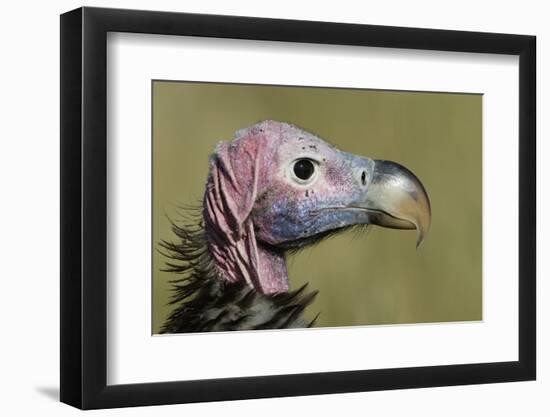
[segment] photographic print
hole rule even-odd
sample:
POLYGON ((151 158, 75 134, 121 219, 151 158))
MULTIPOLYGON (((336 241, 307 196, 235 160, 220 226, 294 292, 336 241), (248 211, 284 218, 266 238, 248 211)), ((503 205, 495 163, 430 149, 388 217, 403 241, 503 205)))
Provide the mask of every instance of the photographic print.
POLYGON ((62 14, 60 27, 61 115, 60 401, 82 409, 91 409, 495 383, 536 379, 536 40, 533 36, 420 28, 85 7, 62 14))
POLYGON ((153 262, 153 334, 185 333, 477 321, 482 319, 482 94, 192 82, 175 80, 152 81, 153 262))

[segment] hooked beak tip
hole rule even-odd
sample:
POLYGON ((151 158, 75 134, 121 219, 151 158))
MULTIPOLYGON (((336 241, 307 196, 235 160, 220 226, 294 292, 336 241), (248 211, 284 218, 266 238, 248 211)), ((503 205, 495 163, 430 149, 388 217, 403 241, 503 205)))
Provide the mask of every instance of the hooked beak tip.
POLYGON ((418 249, 427 236, 431 222, 431 206, 429 198, 424 186, 414 174, 402 165, 390 161, 376 160, 374 168, 372 181, 368 187, 366 204, 371 208, 385 214, 373 217, 373 223, 383 227, 399 229, 417 229, 416 249, 418 249))

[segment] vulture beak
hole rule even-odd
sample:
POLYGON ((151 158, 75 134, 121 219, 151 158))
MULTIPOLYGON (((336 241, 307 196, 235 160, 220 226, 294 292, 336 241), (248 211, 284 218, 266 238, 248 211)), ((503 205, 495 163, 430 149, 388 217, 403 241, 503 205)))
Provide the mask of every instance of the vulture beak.
POLYGON ((428 233, 431 221, 431 210, 429 198, 423 185, 413 173, 406 168, 394 162, 382 160, 375 160, 371 178, 359 208, 366 209, 369 217, 369 223, 385 227, 399 229, 417 229, 417 249, 428 233))

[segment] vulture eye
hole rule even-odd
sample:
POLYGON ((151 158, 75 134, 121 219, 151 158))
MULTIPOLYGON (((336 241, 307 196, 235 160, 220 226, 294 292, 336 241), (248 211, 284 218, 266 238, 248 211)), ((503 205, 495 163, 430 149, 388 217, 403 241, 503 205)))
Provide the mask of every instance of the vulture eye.
POLYGON ((294 163, 293 170, 296 177, 301 180, 308 180, 313 176, 315 169, 314 165, 312 161, 308 159, 299 159, 294 163))

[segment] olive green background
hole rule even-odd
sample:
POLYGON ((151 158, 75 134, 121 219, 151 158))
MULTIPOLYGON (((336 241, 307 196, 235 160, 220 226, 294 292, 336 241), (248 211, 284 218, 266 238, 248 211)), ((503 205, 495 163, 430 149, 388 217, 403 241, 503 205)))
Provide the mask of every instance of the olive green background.
MULTIPOLYGON (((306 282, 320 291, 316 301, 305 313, 310 318, 321 311, 317 326, 337 326, 482 320, 482 95, 469 94, 429 93, 371 90, 153 81, 153 244, 156 248, 161 239, 174 240, 168 218, 179 220, 178 206, 198 203, 202 198, 208 170, 208 157, 219 141, 232 139, 235 131, 265 119, 289 122, 318 135, 343 150, 372 158, 393 160, 406 166, 420 178, 429 193, 432 207, 432 227, 420 249, 415 249, 416 232, 372 227, 362 233, 345 232, 287 259, 291 288, 296 288, 306 282)), ((172 308, 168 305, 172 274, 160 271, 166 259, 157 251, 153 251, 153 334, 157 332, 172 308)))

